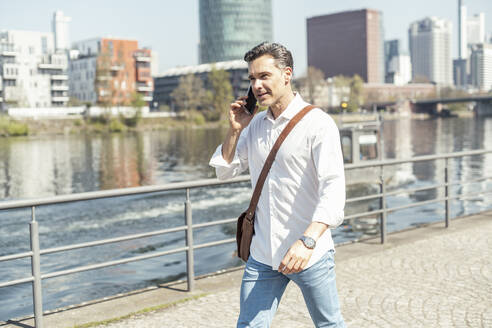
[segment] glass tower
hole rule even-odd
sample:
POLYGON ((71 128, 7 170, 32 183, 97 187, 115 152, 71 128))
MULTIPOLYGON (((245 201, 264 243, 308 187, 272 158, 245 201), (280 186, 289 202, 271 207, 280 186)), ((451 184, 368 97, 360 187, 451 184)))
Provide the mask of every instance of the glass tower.
POLYGON ((264 41, 272 41, 272 4, 271 0, 199 0, 199 7, 200 29, 200 63, 208 63, 241 59, 243 58, 245 53, 253 47, 264 41))

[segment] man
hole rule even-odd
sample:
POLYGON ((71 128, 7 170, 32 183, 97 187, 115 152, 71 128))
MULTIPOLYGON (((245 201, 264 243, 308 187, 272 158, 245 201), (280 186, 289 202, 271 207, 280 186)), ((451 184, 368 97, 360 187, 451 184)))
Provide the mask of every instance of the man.
MULTIPOLYGON (((292 130, 280 148, 263 187, 256 211, 255 230, 241 286, 240 311, 237 327, 269 327, 288 282, 292 280, 300 287, 313 322, 318 327, 345 327, 339 305, 334 273, 334 246, 330 230, 343 222, 345 197, 345 182, 342 156, 338 129, 332 119, 317 107, 307 114, 292 130)), ((274 43, 262 43, 246 53, 244 58, 248 65, 249 79, 259 105, 268 106, 268 110, 250 115, 244 107, 246 97, 241 97, 230 105, 230 126, 223 144, 218 147, 210 162, 215 167, 218 179, 232 178, 249 168, 253 188, 258 179, 265 160, 279 135, 290 120, 307 105, 292 89, 293 65, 292 55, 284 46, 274 43)))

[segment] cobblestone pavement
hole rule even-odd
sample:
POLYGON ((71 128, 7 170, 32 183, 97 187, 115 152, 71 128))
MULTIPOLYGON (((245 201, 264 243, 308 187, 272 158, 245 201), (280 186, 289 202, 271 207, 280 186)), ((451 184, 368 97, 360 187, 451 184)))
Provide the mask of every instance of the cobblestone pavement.
MULTIPOLYGON (((401 244, 380 246, 379 250, 372 253, 344 259, 341 250, 336 258, 338 290, 343 313, 348 327, 492 327, 492 220, 488 219, 477 226, 467 226, 466 229, 452 230, 423 239, 401 244)), ((132 317, 104 327, 118 328, 123 327, 234 327, 238 311, 239 288, 236 286, 228 290, 215 293, 162 310, 147 314, 132 317)), ((272 326, 286 328, 293 327, 300 328, 313 326, 299 290, 292 282, 285 293, 272 326)))

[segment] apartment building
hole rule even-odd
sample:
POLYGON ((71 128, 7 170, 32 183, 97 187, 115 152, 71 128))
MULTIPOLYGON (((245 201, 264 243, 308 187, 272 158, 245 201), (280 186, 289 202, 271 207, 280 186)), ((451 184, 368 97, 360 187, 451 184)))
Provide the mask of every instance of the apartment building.
POLYGON ((63 50, 55 50, 53 33, 48 32, 26 31, 9 30, 0 32, 0 72, 3 87, 0 105, 3 108, 7 106, 32 107, 53 107, 66 105, 68 101, 68 77, 67 73, 68 61, 66 54, 63 50))
POLYGON ((141 95, 146 102, 152 101, 153 85, 151 70, 152 52, 148 49, 138 49, 138 41, 109 38, 96 38, 73 43, 70 58, 69 72, 70 80, 70 96, 82 102, 115 106, 120 105, 129 105, 137 93, 141 95))

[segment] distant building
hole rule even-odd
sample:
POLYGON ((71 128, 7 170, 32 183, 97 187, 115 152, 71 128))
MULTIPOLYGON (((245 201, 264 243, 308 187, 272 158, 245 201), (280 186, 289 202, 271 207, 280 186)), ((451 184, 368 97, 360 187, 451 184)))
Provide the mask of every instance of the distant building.
POLYGON ((409 45, 412 67, 412 80, 427 80, 442 85, 453 85, 451 51, 451 41, 452 27, 451 22, 434 17, 429 17, 411 24, 409 30, 409 45))
POLYGON ((272 0, 199 0, 200 33, 199 63, 210 63, 243 59, 244 54, 253 47, 264 41, 273 41, 272 14, 272 0))
POLYGON ((411 72, 411 60, 409 54, 402 54, 392 57, 389 63, 388 69, 388 73, 386 76, 386 83, 389 83, 397 85, 404 85, 408 83, 412 80, 411 72))
POLYGON ((62 11, 56 11, 53 16, 52 25, 53 33, 55 37, 55 49, 58 51, 64 50, 68 50, 70 46, 69 31, 69 23, 71 20, 71 18, 64 15, 62 11))
POLYGON ((488 91, 492 90, 492 44, 482 43, 471 45, 470 67, 471 65, 471 84, 477 88, 484 91, 488 91))
POLYGON ((9 30, 0 32, 0 73, 3 82, 2 99, 0 107, 10 106, 27 107, 48 107, 65 106, 68 101, 68 77, 67 73, 68 59, 65 51, 55 51, 54 33, 49 33, 33 31, 23 31, 9 30))
POLYGON ((485 15, 483 12, 467 18, 467 44, 469 45, 473 44, 482 43, 486 41, 485 30, 485 15))
POLYGON ((393 84, 402 85, 408 83, 411 79, 411 63, 410 58, 408 54, 403 54, 400 45, 399 40, 390 40, 384 42, 385 54, 385 82, 393 84))
POLYGON ((240 96, 246 95, 247 90, 249 86, 248 69, 247 63, 243 60, 234 60, 236 61, 219 62, 212 64, 203 64, 195 66, 191 66, 179 67, 168 70, 161 75, 154 78, 155 87, 154 94, 154 103, 156 107, 163 106, 163 105, 168 106, 174 111, 175 107, 171 94, 178 85, 181 77, 190 74, 192 74, 202 79, 205 88, 210 89, 208 79, 208 75, 214 66, 218 70, 224 70, 228 72, 231 85, 232 86, 234 99, 240 96))
POLYGON ((332 77, 339 75, 352 76, 356 74, 360 75, 365 82, 384 82, 384 41, 382 12, 370 9, 362 10, 350 11, 308 18, 307 22, 308 66, 313 66, 323 71, 326 77, 332 77))
POLYGON ((134 40, 125 40, 109 38, 96 38, 77 42, 72 45, 69 74, 70 78, 70 96, 82 102, 97 103, 111 105, 129 105, 136 93, 140 93, 146 102, 152 102, 153 83, 151 75, 151 49, 138 49, 138 42, 134 40))

